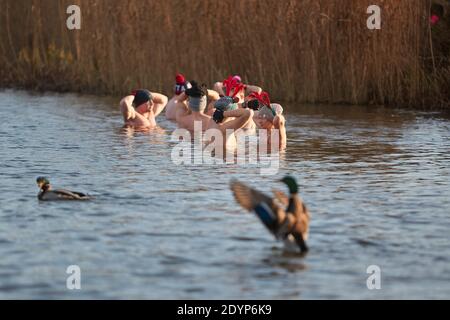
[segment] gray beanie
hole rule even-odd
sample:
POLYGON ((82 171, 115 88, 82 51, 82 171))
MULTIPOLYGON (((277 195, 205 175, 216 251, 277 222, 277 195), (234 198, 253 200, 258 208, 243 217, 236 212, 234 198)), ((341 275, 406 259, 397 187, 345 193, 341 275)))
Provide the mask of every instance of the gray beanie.
POLYGON ((207 102, 207 97, 205 96, 201 97, 189 97, 189 107, 192 111, 197 112, 204 112, 205 108, 206 110, 207 102))
POLYGON ((233 98, 231 97, 225 96, 227 97, 222 97, 218 100, 215 103, 215 108, 218 109, 225 111, 227 111, 236 110, 238 107, 236 103, 235 105, 233 98))
POLYGON ((275 112, 273 109, 266 106, 264 106, 258 111, 257 118, 264 119, 266 119, 272 122, 277 114, 275 112))

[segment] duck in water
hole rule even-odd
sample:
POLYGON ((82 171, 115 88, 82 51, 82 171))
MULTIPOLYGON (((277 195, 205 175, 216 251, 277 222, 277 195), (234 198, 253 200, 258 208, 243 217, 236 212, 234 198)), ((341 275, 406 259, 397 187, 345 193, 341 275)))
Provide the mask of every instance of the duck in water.
POLYGON ((274 198, 270 197, 236 180, 231 181, 231 189, 238 203, 245 209, 250 212, 255 212, 265 226, 275 237, 275 238, 284 242, 288 249, 295 245, 303 255, 309 250, 306 242, 308 239, 309 231, 310 213, 298 194, 298 185, 295 179, 289 175, 280 181, 287 185, 290 195, 288 196, 284 193, 280 191, 274 190, 274 198))
POLYGON ((82 193, 65 190, 53 190, 48 179, 44 177, 38 177, 36 181, 40 191, 37 198, 41 201, 49 201, 72 200, 90 200, 92 199, 89 195, 82 193))

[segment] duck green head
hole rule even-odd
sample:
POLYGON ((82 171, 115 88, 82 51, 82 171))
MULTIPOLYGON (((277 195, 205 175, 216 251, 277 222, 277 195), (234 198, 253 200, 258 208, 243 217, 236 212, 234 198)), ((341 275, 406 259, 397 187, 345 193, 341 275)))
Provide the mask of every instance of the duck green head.
POLYGON ((45 177, 38 177, 36 181, 38 186, 42 189, 43 187, 47 186, 51 185, 50 184, 49 180, 45 177))
POLYGON ((297 194, 298 192, 298 185, 296 179, 291 176, 286 176, 280 181, 287 185, 288 189, 289 187, 289 192, 292 194, 297 194))

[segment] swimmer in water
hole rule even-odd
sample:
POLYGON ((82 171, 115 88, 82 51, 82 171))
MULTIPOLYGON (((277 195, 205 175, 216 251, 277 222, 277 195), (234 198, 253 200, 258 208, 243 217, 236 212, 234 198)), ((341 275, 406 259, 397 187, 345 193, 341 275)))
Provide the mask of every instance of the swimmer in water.
POLYGON ((260 94, 253 93, 247 98, 249 101, 254 100, 258 100, 261 106, 259 110, 255 114, 253 118, 256 125, 259 129, 263 129, 267 130, 267 134, 268 144, 271 145, 271 133, 273 129, 279 130, 279 149, 282 150, 286 149, 287 144, 286 125, 286 121, 283 115, 284 110, 282 106, 278 104, 271 103, 270 98, 268 93, 263 92, 260 94))
POLYGON ((212 90, 208 90, 206 84, 200 85, 194 81, 191 82, 191 87, 181 94, 179 100, 176 105, 176 120, 179 127, 193 132, 195 127, 195 122, 202 122, 202 131, 205 131, 208 127, 211 117, 211 116, 205 114, 205 110, 207 106, 208 98, 213 103, 219 99, 218 93, 212 90))
POLYGON ((130 127, 138 129, 149 129, 157 127, 156 118, 164 109, 168 101, 167 97, 158 93, 153 93, 147 90, 140 89, 133 92, 132 94, 125 97, 121 100, 120 105, 121 112, 123 116, 124 122, 126 127, 130 127))
POLYGON ((245 96, 250 94, 254 92, 259 93, 263 91, 260 87, 253 85, 245 84, 242 82, 242 78, 238 75, 234 75, 236 76, 232 76, 225 80, 221 82, 216 82, 214 86, 214 90, 220 94, 218 95, 225 96, 226 96, 227 84, 230 80, 238 84, 242 85, 242 86, 236 94, 237 95, 239 99, 239 103, 240 103, 244 102, 245 96))
MULTIPOLYGON (((241 129, 251 120, 254 111, 249 108, 240 108, 233 98, 227 96, 219 99, 215 104, 215 108, 216 110, 208 126, 208 129, 215 129, 222 134, 222 146, 215 138, 214 141, 217 150, 222 150, 226 152, 235 151, 237 146, 237 140, 236 133, 241 129)), ((212 140, 206 142, 210 144, 212 140)))
MULTIPOLYGON (((221 96, 225 96, 232 97, 240 108, 247 101, 246 96, 246 91, 250 94, 258 94, 263 91, 261 88, 254 86, 246 85, 242 83, 240 76, 236 76, 232 77, 231 76, 222 82, 216 83, 215 90, 220 90, 219 93, 221 96)), ((243 133, 247 135, 251 135, 256 133, 256 125, 252 119, 247 122, 245 126, 240 129, 243 133)), ((211 110, 212 114, 213 114, 215 110, 211 110)))
POLYGON ((166 107, 165 114, 167 119, 172 121, 176 121, 176 115, 177 103, 181 101, 182 101, 186 104, 187 100, 185 98, 186 98, 183 94, 186 90, 192 88, 191 84, 187 81, 186 81, 184 76, 182 74, 178 74, 176 77, 176 84, 174 90, 174 95, 169 101, 166 107), (183 97, 185 100, 182 100, 183 97))

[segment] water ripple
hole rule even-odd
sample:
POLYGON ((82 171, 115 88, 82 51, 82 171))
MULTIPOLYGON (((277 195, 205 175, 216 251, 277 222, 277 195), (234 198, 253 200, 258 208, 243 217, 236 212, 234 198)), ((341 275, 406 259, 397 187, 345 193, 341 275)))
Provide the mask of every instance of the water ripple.
POLYGON ((275 177, 261 176, 258 166, 178 166, 172 163, 170 134, 176 125, 160 119, 161 130, 138 132, 123 129, 116 101, 107 98, 73 95, 37 95, 11 91, 0 92, 0 117, 7 120, 0 130, 0 163, 1 167, 0 204, 0 298, 107 299, 132 298, 243 299, 373 299, 373 293, 366 289, 367 267, 374 264, 381 266, 385 285, 376 298, 445 298, 450 296, 448 276, 450 251, 448 233, 449 227, 450 122, 448 116, 403 110, 342 106, 286 106, 288 121, 288 149, 281 159, 279 176, 289 173, 298 177, 302 194, 312 213, 310 252, 306 257, 286 253, 254 216, 244 212, 235 202, 228 188, 230 178, 239 178, 269 194, 272 188, 284 188, 275 177), (89 203, 38 203, 35 177, 48 174, 55 185, 91 193, 97 198, 89 203), (65 289, 66 267, 78 264, 83 272, 83 290, 75 296, 65 289), (24 111, 23 117, 9 117, 12 104, 24 111))

